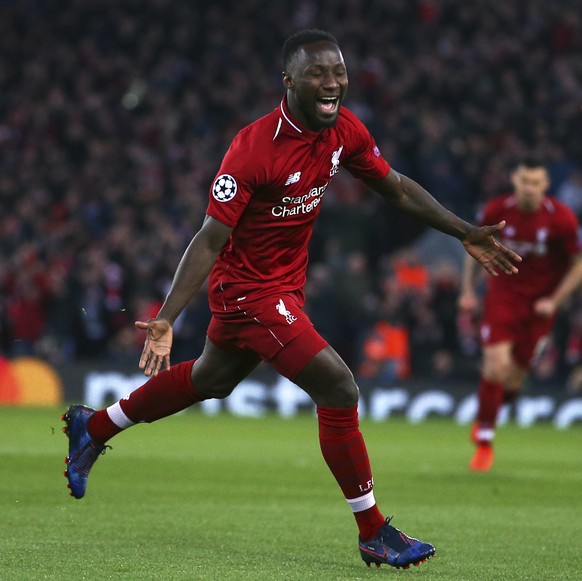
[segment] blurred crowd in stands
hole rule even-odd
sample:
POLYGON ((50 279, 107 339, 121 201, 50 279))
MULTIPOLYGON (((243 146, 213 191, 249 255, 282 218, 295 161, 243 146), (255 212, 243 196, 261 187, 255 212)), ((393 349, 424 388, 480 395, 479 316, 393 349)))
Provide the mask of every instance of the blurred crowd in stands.
MULTIPOLYGON (((348 65, 350 88, 346 104, 365 121, 392 166, 420 182, 449 209, 472 221, 481 203, 508 190, 508 168, 532 147, 546 156, 553 181, 552 192, 582 217, 582 14, 578 0, 526 0, 462 3, 455 0, 305 0, 274 2, 259 0, 205 2, 193 0, 0 0, 0 355, 36 354, 56 363, 92 359, 135 363, 143 342, 132 321, 154 316, 167 290, 179 258, 204 217, 209 185, 236 130, 276 107, 282 95, 280 48, 285 37, 303 27, 325 28, 337 36, 348 65)), ((445 257, 430 264, 422 263, 414 245, 423 227, 393 212, 343 171, 328 190, 312 243, 307 307, 318 329, 362 377, 391 381, 428 376, 437 381, 475 373, 479 352, 476 321, 463 318, 456 309, 460 268, 445 257)), ((567 377, 582 363, 582 299, 578 295, 561 315, 554 337, 535 370, 542 382, 567 377)), ((203 292, 177 322, 174 361, 199 353, 210 314, 203 292)))

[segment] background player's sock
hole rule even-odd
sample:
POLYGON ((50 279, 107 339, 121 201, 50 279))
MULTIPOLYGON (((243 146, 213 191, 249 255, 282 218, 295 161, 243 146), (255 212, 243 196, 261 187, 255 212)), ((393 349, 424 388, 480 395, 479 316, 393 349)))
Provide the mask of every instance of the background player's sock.
POLYGON ((373 479, 368 456, 363 437, 359 429, 357 406, 351 408, 317 408, 319 428, 319 437, 322 454, 327 464, 338 483, 343 493, 354 514, 359 530, 360 538, 365 541, 373 538, 384 523, 384 517, 377 507, 373 492, 373 479))
POLYGON ((170 369, 161 371, 157 376, 152 377, 143 385, 119 401, 105 409, 96 411, 89 420, 87 428, 90 435, 98 443, 102 444, 123 430, 137 423, 152 422, 185 409, 193 404, 202 400, 193 387, 191 379, 191 372, 195 359, 186 362, 171 366, 170 369))
POLYGON ((475 441, 480 444, 491 443, 493 438, 498 414, 504 400, 504 386, 500 383, 481 378, 478 393, 478 402, 477 425, 473 435, 475 441))

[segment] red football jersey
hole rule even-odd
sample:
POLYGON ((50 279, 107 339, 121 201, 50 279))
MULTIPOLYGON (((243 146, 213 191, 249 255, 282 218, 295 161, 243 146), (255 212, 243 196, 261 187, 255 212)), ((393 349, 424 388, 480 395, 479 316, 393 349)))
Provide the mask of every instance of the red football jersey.
POLYGON ((289 114, 285 97, 277 109, 244 128, 237 134, 227 152, 210 190, 208 215, 233 228, 230 239, 221 252, 211 273, 209 291, 211 310, 233 310, 244 301, 252 301, 271 294, 290 292, 299 293, 302 301, 308 260, 308 246, 314 222, 320 211, 324 194, 332 178, 342 165, 357 178, 381 179, 388 175, 391 167, 382 157, 372 137, 361 121, 347 109, 341 107, 336 126, 316 133, 303 127, 289 114))
POLYGON ((554 291, 571 265, 572 257, 580 253, 580 242, 578 236, 578 220, 570 208, 553 198, 546 196, 540 208, 534 212, 525 212, 518 207, 515 195, 507 195, 493 199, 486 205, 478 219, 481 224, 495 224, 502 220, 506 220, 506 226, 499 234, 499 238, 502 243, 519 254, 524 260, 518 265, 519 273, 509 276, 489 277, 488 282, 488 292, 494 295, 505 295, 509 293, 532 301, 549 295, 554 291))

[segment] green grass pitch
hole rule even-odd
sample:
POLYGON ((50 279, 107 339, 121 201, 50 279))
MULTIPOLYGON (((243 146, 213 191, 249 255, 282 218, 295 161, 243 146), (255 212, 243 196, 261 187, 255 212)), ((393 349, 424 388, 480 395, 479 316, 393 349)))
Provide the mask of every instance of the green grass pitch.
POLYGON ((563 432, 542 424, 525 430, 509 425, 498 430, 496 464, 491 474, 471 474, 466 468, 472 449, 468 441, 468 428, 441 419, 413 425, 401 420, 379 423, 362 421, 374 472, 378 505, 404 531, 437 545, 437 558, 404 572, 387 567, 368 569, 358 555, 355 522, 320 454, 315 417, 308 415, 289 420, 272 417, 253 421, 224 415, 209 417, 194 411, 126 431, 111 442, 114 448, 98 461, 91 474, 87 496, 81 501, 69 497, 63 474, 67 439, 61 431, 60 409, 0 408, 0 579, 5 580, 259 580, 374 580, 403 578, 429 580, 479 581, 582 580, 582 430, 579 425, 563 432))

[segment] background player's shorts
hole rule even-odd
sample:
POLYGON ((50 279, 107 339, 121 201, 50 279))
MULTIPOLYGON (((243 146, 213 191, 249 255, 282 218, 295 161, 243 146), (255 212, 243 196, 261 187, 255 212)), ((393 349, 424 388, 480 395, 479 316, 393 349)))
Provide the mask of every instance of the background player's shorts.
POLYGON ((214 312, 207 333, 209 338, 217 347, 226 351, 251 350, 257 353, 264 361, 268 362, 280 373, 293 381, 307 363, 328 344, 317 332, 309 318, 304 312, 294 296, 285 294, 267 297, 249 304, 241 305, 237 311, 214 312))
POLYGON ((542 317, 535 314, 532 302, 516 297, 500 298, 489 295, 485 302, 483 317, 481 325, 481 342, 485 346, 508 341, 513 343, 513 354, 516 362, 522 367, 526 369, 530 366, 538 344, 545 337, 550 333, 555 317, 542 317))

